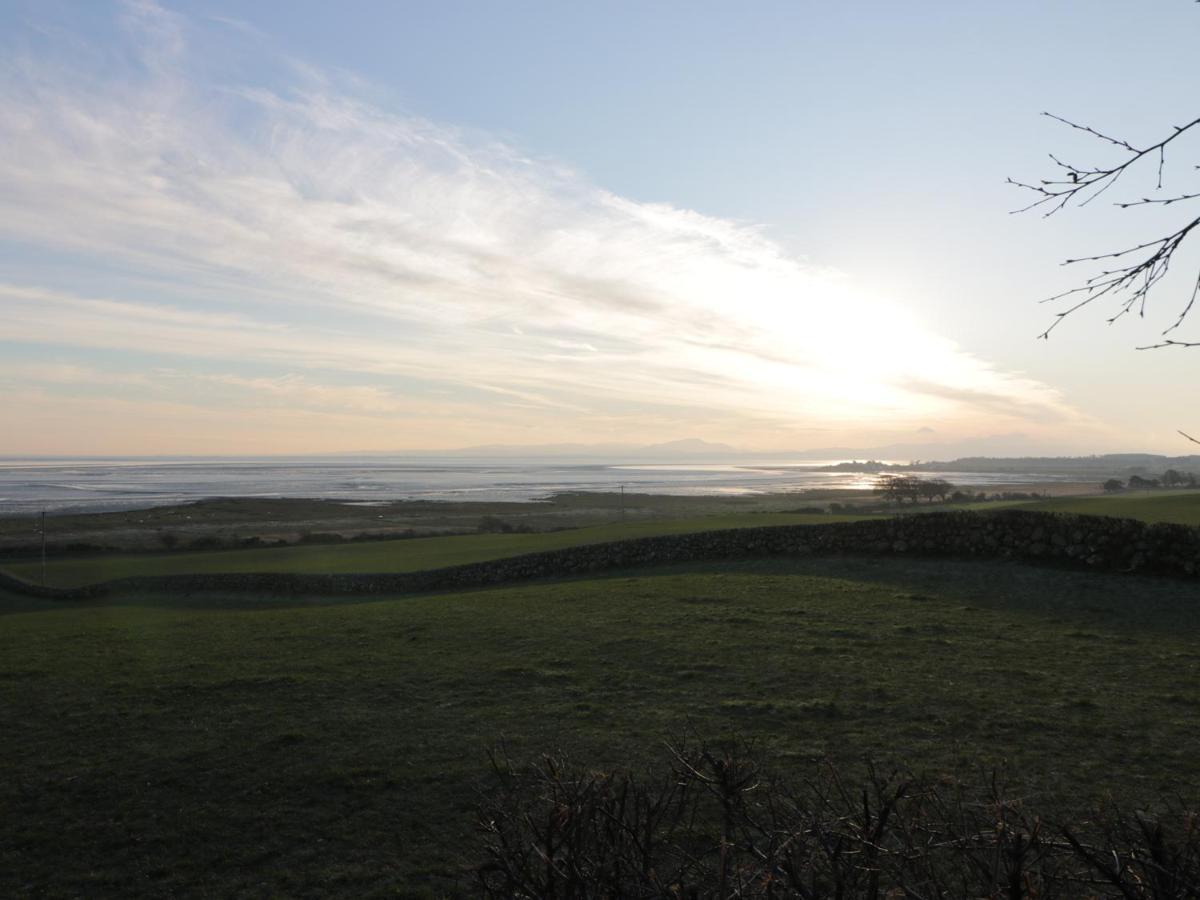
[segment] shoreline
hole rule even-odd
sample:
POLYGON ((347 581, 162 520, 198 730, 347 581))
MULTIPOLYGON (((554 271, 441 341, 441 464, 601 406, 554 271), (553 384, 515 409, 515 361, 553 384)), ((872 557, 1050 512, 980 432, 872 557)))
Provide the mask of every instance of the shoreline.
MULTIPOLYGON (((876 502, 878 498, 873 485, 850 486, 842 485, 796 487, 792 489, 760 489, 750 486, 698 485, 680 484, 678 490, 636 490, 639 485, 616 483, 602 487, 563 488, 524 496, 504 496, 470 499, 459 495, 467 491, 397 492, 397 496, 364 498, 348 493, 329 497, 318 493, 291 496, 280 492, 252 494, 215 492, 183 497, 109 499, 95 498, 84 502, 56 500, 21 500, 6 506, 7 497, 0 497, 0 521, 41 516, 43 510, 48 517, 79 517, 124 514, 185 507, 207 503, 318 503, 366 509, 392 507, 398 504, 435 505, 444 508, 473 505, 480 507, 503 506, 526 507, 557 503, 568 497, 617 497, 623 492, 627 498, 674 499, 697 502, 759 502, 769 505, 784 500, 827 500, 876 502)), ((1037 493, 1052 497, 1103 494, 1102 481, 1049 475, 1046 480, 1009 481, 972 480, 970 476, 955 481, 950 473, 902 472, 888 473, 928 480, 939 474, 957 490, 975 493, 1037 493)))
POLYGON ((385 506, 399 502, 544 504, 563 494, 603 495, 621 492, 658 497, 757 499, 768 504, 777 494, 808 499, 817 493, 849 491, 848 497, 869 496, 877 479, 888 474, 946 481, 964 490, 1061 492, 1065 484, 1090 483, 1095 477, 1089 469, 1075 473, 1030 465, 965 472, 908 466, 880 468, 878 463, 835 463, 751 460, 620 462, 584 462, 577 460, 412 460, 396 461, 308 458, 286 461, 199 461, 187 464, 159 461, 125 465, 120 461, 62 461, 46 466, 29 465, 0 467, 0 518, 39 516, 43 510, 57 517, 116 513, 219 499, 324 501, 385 506))

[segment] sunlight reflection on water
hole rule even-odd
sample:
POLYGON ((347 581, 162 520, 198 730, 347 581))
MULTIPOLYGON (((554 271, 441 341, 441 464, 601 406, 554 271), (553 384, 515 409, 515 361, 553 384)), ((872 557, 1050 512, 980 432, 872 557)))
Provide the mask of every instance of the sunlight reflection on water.
MULTIPOLYGON (((0 515, 15 515, 42 510, 106 510, 173 504, 214 497, 347 499, 359 504, 405 499, 533 502, 559 492, 583 491, 649 493, 680 495, 748 495, 816 489, 871 489, 877 475, 854 471, 815 471, 838 461, 610 463, 587 460, 555 460, 392 458, 180 459, 29 459, 0 461, 0 515)), ((922 477, 943 477, 952 482, 1000 486, 1008 484, 1058 480, 1052 476, 1032 474, 970 474, 923 472, 922 477)))

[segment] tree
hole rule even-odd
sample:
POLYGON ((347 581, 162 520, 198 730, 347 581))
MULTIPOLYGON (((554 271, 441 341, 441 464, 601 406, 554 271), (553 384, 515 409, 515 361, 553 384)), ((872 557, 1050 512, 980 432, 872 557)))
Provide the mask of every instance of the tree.
POLYGON ((884 475, 876 479, 874 486, 875 493, 883 496, 886 501, 894 501, 898 505, 907 500, 916 503, 921 495, 921 479, 909 476, 884 475))
POLYGON ((888 475, 884 475, 877 478, 874 483, 874 493, 883 497, 886 502, 894 501, 898 504, 902 501, 901 484, 899 483, 903 480, 900 476, 888 475))
POLYGON ((1105 492, 1113 493, 1123 490, 1125 486, 1122 480, 1115 478, 1111 478, 1103 483, 1103 488, 1105 492))
POLYGON ((920 480, 917 485, 920 496, 925 497, 931 504, 935 498, 939 499, 944 502, 947 497, 953 489, 953 485, 942 479, 933 479, 929 480, 920 480))

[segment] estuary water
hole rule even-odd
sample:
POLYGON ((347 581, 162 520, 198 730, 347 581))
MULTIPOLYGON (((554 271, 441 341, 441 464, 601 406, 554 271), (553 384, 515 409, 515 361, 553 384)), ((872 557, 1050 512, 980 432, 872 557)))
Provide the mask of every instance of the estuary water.
MULTIPOLYGON (((212 497, 317 498, 372 503, 403 499, 455 501, 534 501, 556 493, 572 491, 618 491, 679 495, 758 494, 818 488, 870 489, 876 476, 859 472, 818 470, 839 461, 637 462, 594 461, 575 459, 506 459, 403 457, 89 458, 0 458, 0 516, 21 515, 39 511, 106 511, 183 503, 212 497)), ((922 477, 945 477, 947 481, 1000 487, 1007 484, 1055 481, 1055 476, 1028 474, 962 474, 922 472, 922 477)))

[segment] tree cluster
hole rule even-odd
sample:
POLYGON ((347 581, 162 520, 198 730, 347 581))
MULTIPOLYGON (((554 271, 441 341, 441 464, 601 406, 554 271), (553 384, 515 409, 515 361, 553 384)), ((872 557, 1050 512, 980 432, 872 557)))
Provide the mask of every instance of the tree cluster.
POLYGON ((1147 478, 1134 474, 1125 482, 1117 478, 1108 479, 1103 483, 1103 487, 1106 492, 1113 493, 1127 489, 1134 490, 1143 490, 1163 487, 1170 488, 1196 488, 1200 485, 1194 473, 1182 473, 1173 469, 1169 469, 1157 478, 1147 478))
POLYGON ((935 499, 945 501, 954 491, 954 485, 942 479, 922 479, 914 476, 882 475, 875 481, 874 492, 886 501, 901 504, 906 501, 916 504, 921 498, 932 503, 935 499))

